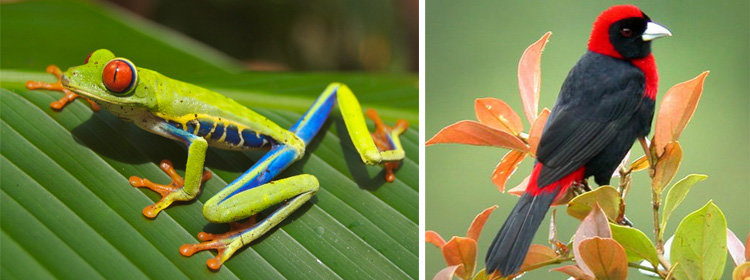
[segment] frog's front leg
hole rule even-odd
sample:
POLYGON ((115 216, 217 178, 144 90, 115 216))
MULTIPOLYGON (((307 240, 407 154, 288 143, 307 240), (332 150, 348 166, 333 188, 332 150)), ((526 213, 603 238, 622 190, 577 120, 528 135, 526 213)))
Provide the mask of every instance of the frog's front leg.
MULTIPOLYGON (((46 72, 54 75, 59 80, 54 83, 49 83, 38 81, 28 81, 26 84, 26 88, 31 90, 40 89, 50 90, 63 92, 65 95, 58 100, 51 103, 50 107, 55 110, 60 111, 68 104, 72 103, 77 98, 81 97, 81 96, 68 89, 64 88, 61 81, 62 71, 55 65, 50 65, 46 68, 46 72)), ((97 112, 100 110, 100 106, 92 100, 85 97, 82 97, 89 103, 93 111, 97 112)))
POLYGON ((170 205, 175 201, 188 201, 194 199, 200 191, 201 183, 211 178, 211 173, 208 171, 203 172, 206 150, 208 145, 205 139, 192 134, 164 123, 156 124, 155 132, 167 137, 175 139, 185 143, 188 147, 188 154, 184 179, 176 173, 170 161, 167 160, 161 161, 160 168, 172 178, 172 182, 168 185, 156 184, 147 179, 131 176, 129 179, 130 184, 136 187, 146 187, 162 195, 162 197, 158 202, 143 209, 143 215, 149 218, 155 218, 158 213, 170 205))
POLYGON ((183 245, 180 249, 181 255, 190 256, 199 251, 213 249, 218 250, 218 254, 206 262, 209 268, 216 270, 236 251, 259 237, 277 225, 312 197, 319 189, 318 179, 311 175, 304 174, 269 182, 274 177, 298 158, 302 150, 286 145, 276 146, 247 171, 206 202, 203 209, 204 216, 213 223, 232 223, 250 217, 267 208, 287 201, 283 205, 256 224, 253 219, 249 222, 236 226, 228 233, 217 235, 201 232, 198 236, 202 243, 183 245))

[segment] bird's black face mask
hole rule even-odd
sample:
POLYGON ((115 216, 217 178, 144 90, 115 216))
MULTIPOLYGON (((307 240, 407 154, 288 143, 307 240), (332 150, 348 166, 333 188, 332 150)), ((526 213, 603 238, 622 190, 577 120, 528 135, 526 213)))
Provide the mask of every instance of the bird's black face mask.
POLYGON ((643 58, 647 56, 651 53, 651 42, 643 40, 642 36, 647 27, 648 19, 641 17, 633 17, 620 20, 612 24, 609 30, 609 39, 615 50, 626 59, 630 59, 643 58))

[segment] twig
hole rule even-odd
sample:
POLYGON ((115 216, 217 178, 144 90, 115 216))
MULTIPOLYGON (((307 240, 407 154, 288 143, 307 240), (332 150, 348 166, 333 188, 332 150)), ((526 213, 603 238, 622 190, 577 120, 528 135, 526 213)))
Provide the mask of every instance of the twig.
POLYGON ((630 267, 639 269, 644 270, 658 274, 660 277, 665 278, 667 275, 668 274, 664 271, 657 269, 653 267, 645 266, 638 263, 629 262, 628 265, 630 267))
POLYGON ((664 252, 663 241, 661 235, 661 231, 659 219, 660 197, 659 193, 652 190, 652 199, 654 226, 654 230, 656 242, 656 247, 657 251, 661 256, 664 252))
POLYGON ((625 218, 625 213, 626 205, 625 198, 630 188, 632 181, 630 176, 632 169, 624 170, 626 169, 620 169, 620 182, 619 189, 621 201, 620 202, 620 212, 616 220, 617 223, 621 225, 633 226, 632 223, 625 218))
MULTIPOLYGON (((668 272, 670 269, 670 264, 664 257, 664 244, 661 232, 659 217, 659 213, 661 194, 652 189, 652 205, 654 225, 654 229, 656 244, 657 256, 660 263, 668 272)), ((652 181, 655 175, 655 170, 658 158, 651 150, 648 141, 645 137, 639 137, 638 139, 649 162, 649 175, 652 181)))
POLYGON ((628 169, 628 170, 621 169, 620 171, 619 190, 621 197, 624 200, 629 190, 632 183, 631 174, 632 170, 628 169))

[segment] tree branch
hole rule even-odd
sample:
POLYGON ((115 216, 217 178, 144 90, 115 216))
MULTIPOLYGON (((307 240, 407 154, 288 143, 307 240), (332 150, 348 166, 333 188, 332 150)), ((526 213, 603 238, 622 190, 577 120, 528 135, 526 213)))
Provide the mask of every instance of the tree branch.
POLYGON ((658 274, 661 278, 665 279, 667 275, 665 271, 659 270, 653 267, 645 266, 638 263, 629 262, 628 265, 630 267, 639 269, 644 270, 658 274))

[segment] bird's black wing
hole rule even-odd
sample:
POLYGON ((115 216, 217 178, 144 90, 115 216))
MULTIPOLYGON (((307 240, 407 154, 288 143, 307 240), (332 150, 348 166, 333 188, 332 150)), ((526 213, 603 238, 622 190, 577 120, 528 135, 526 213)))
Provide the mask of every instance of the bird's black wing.
POLYGON ((603 150, 618 134, 632 118, 643 100, 645 78, 642 72, 628 62, 589 52, 579 62, 568 75, 542 135, 537 152, 537 160, 543 164, 537 183, 539 187, 547 186, 578 169, 603 150))

